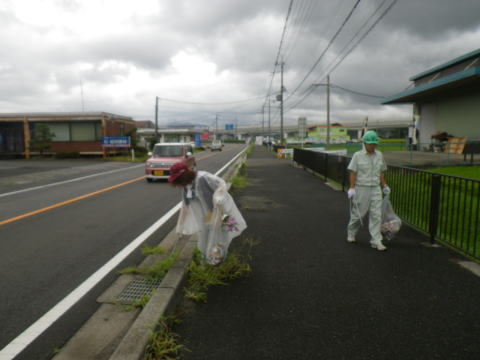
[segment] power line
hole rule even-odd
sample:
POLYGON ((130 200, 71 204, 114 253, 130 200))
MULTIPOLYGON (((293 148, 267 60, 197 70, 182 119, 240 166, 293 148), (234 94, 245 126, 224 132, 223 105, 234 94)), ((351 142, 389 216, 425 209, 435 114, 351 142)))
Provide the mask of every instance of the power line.
MULTIPOLYGON (((390 10, 393 6, 398 0, 394 0, 375 21, 370 27, 351 48, 344 54, 342 58, 339 55, 335 60, 341 59, 331 69, 321 78, 320 82, 324 80, 328 74, 331 74, 341 63, 355 48, 373 29, 379 22, 390 10)), ((309 87, 305 91, 302 98, 296 103, 288 108, 286 111, 287 112, 294 108, 300 104, 315 90, 309 87)), ((352 39, 354 39, 365 26, 375 15, 384 4, 385 4, 386 0, 384 0, 374 12, 367 20, 362 26, 360 30, 354 35, 352 39)), ((341 51, 343 52, 346 47, 341 51)), ((361 95, 367 95, 366 93, 361 95)), ((328 65, 330 66, 333 62, 328 65)), ((382 99, 383 97, 378 96, 382 99)), ((351 43, 350 41, 347 45, 351 43)))
POLYGON ((340 60, 330 71, 329 73, 333 72, 343 61, 358 45, 376 26, 391 9, 395 4, 398 0, 393 0, 393 1, 384 11, 370 27, 362 36, 348 51, 340 60))
POLYGON ((264 104, 266 104, 268 97, 270 96, 273 82, 281 52, 281 50, 284 40, 288 22, 291 12, 294 0, 290 0, 290 1, 285 21, 283 29, 281 38, 277 52, 271 79, 269 87, 267 94, 265 98, 264 104))
POLYGON ((257 100, 263 98, 263 96, 257 96, 259 97, 250 98, 242 100, 231 101, 227 102, 217 102, 207 103, 195 102, 179 100, 166 98, 160 97, 158 97, 159 99, 171 102, 187 104, 198 105, 221 105, 232 104, 249 102, 255 100, 257 100))
POLYGON ((339 28, 334 35, 322 53, 317 59, 314 64, 302 80, 293 91, 286 100, 287 100, 297 91, 310 75, 316 67, 320 61, 326 53, 335 40, 351 17, 358 6, 361 0, 356 0, 355 4, 354 5, 347 16, 346 17, 339 28))
POLYGON ((381 99, 385 98, 385 96, 381 96, 364 93, 358 91, 352 90, 336 85, 332 85, 332 87, 340 89, 344 91, 359 95, 368 97, 377 98, 381 98, 381 99))
POLYGON ((297 44, 297 40, 300 35, 306 27, 306 25, 309 21, 313 14, 314 7, 318 5, 318 2, 314 0, 305 0, 303 4, 298 7, 299 10, 297 11, 298 15, 296 19, 297 21, 292 24, 292 26, 294 29, 290 38, 289 39, 287 35, 286 47, 285 47, 283 60, 287 63, 287 60, 291 55, 297 44))

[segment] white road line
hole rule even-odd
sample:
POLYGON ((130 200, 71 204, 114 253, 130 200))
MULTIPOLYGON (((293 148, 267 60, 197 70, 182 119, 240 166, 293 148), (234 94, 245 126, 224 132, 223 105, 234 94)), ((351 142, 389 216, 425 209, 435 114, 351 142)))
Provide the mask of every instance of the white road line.
POLYGON ((104 265, 56 305, 10 343, 0 352, 0 360, 12 359, 31 343, 35 339, 40 335, 61 316, 83 297, 87 293, 149 237, 153 233, 170 219, 181 207, 181 203, 179 203, 163 216, 104 265))
POLYGON ((94 177, 113 173, 132 169, 145 166, 144 164, 140 164, 142 165, 137 165, 126 168, 112 170, 81 177, 68 180, 39 186, 24 189, 7 193, 0 194, 0 197, 4 197, 18 194, 41 189, 73 182, 80 181, 85 179, 94 177))
MULTIPOLYGON (((110 260, 46 313, 28 328, 19 335, 0 351, 0 360, 11 360, 22 351, 74 305, 107 275, 156 231, 170 219, 182 207, 180 202, 170 210, 110 260)), ((223 167, 214 174, 217 175, 223 171, 241 155, 246 149, 246 148, 238 154, 223 167)))

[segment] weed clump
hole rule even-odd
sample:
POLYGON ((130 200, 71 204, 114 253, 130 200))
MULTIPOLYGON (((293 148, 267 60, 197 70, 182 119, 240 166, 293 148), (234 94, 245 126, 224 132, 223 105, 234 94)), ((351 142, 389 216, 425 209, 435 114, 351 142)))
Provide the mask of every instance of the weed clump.
MULTIPOLYGON (((249 263, 251 259, 250 252, 242 254, 240 250, 230 252, 224 261, 218 265, 215 266, 207 264, 204 260, 203 255, 196 249, 192 261, 189 265, 188 270, 188 280, 187 287, 184 289, 186 297, 197 302, 207 302, 207 291, 211 286, 220 285, 228 285, 227 281, 245 276, 251 272, 251 267, 249 263)), ((250 247, 252 246, 250 242, 250 247)))
POLYGON ((163 318, 159 321, 156 331, 152 333, 149 342, 145 350, 144 360, 170 360, 177 359, 180 350, 185 347, 177 342, 179 342, 179 335, 173 332, 172 329, 174 325, 179 320, 175 320, 173 317, 163 318))
POLYGON ((179 250, 167 256, 165 259, 159 261, 152 266, 144 267, 128 267, 120 271, 121 274, 134 274, 145 275, 148 279, 153 280, 162 280, 168 271, 175 262, 179 254, 179 250))

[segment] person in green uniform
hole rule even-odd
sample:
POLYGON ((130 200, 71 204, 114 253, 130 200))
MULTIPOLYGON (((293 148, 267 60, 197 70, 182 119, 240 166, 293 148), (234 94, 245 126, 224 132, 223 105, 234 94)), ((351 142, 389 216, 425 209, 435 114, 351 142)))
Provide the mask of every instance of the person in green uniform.
POLYGON ((361 225, 364 216, 369 212, 369 230, 371 238, 370 241, 372 248, 382 251, 387 249, 382 243, 381 226, 381 216, 382 190, 385 195, 390 194, 390 189, 386 183, 384 173, 387 169, 382 153, 376 149, 378 142, 378 136, 375 131, 371 130, 365 133, 363 137, 364 148, 354 154, 348 166, 348 170, 350 170, 350 187, 348 191, 348 197, 352 203, 348 228, 347 241, 351 243, 356 241, 355 237, 361 225))

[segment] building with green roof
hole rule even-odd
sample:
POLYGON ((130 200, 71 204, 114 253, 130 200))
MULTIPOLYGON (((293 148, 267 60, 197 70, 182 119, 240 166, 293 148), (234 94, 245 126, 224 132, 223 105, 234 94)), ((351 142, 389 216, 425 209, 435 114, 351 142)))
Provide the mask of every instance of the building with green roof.
POLYGON ((419 143, 430 143, 432 135, 442 132, 446 132, 456 137, 465 137, 469 140, 480 140, 480 49, 471 52, 409 78, 413 83, 413 87, 385 99, 382 104, 398 104, 413 103, 413 118, 417 120, 416 126, 419 131, 419 143))

